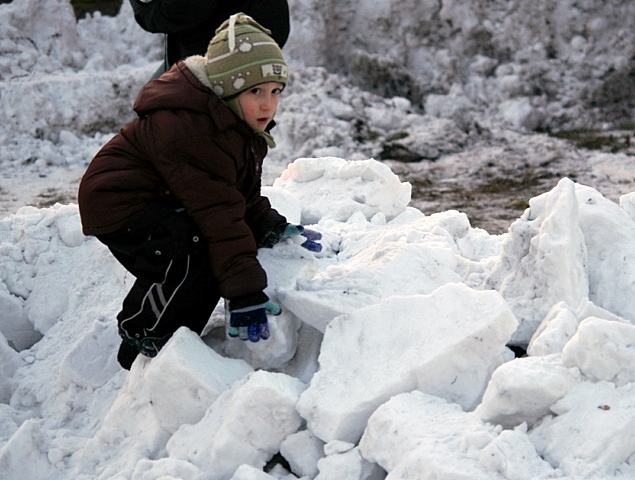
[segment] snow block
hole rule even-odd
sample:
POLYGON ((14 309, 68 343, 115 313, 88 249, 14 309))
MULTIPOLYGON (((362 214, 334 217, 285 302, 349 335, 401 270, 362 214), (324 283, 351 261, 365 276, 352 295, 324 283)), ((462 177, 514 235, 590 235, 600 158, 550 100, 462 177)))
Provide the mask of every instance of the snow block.
MULTIPOLYGON (((77 473, 75 478, 116 478, 121 471, 132 471, 140 458, 157 458, 164 449, 171 433, 165 429, 156 415, 149 397, 144 371, 153 360, 141 355, 133 364, 111 407, 105 415, 97 432, 87 441, 83 450, 79 453, 76 468, 77 473)), ((166 377, 166 385, 171 380, 166 377)), ((180 401, 176 396, 174 402, 180 401)))
POLYGON ((181 327, 156 357, 151 359, 140 355, 134 362, 125 382, 95 435, 87 443, 78 465, 79 473, 102 474, 104 478, 112 478, 117 473, 134 469, 139 458, 157 458, 160 452, 165 455, 165 447, 172 434, 184 424, 195 423, 201 419, 210 405, 237 380, 245 378, 253 369, 243 361, 222 357, 205 345, 198 335, 185 327, 181 327), (96 471, 98 464, 104 471, 96 471))
POLYGON ((12 377, 18 368, 24 363, 19 354, 13 349, 9 345, 2 333, 0 331, 0 403, 4 403, 8 404, 15 387, 15 382, 12 377))
POLYGON ((50 462, 47 455, 50 445, 50 438, 42 427, 43 420, 28 419, 20 426, 18 430, 5 444, 0 447, 0 464, 3 480, 47 480, 54 477, 55 468, 50 462))
POLYGON ((301 424, 301 419, 295 409, 296 402, 306 385, 294 378, 280 373, 272 373, 260 370, 252 373, 244 379, 234 384, 231 389, 221 394, 215 403, 207 410, 203 419, 193 425, 184 425, 170 438, 166 448, 170 457, 188 461, 205 471, 207 480, 223 480, 229 478, 241 464, 247 464, 260 469, 280 449, 280 445, 287 436, 297 431, 301 424))
POLYGON ((286 218, 288 223, 297 224, 301 223, 301 205, 296 196, 289 191, 281 188, 275 188, 271 186, 261 186, 261 194, 268 198, 273 208, 286 218))
POLYGON ((190 463, 178 460, 166 458, 152 459, 142 458, 137 463, 132 474, 131 480, 187 480, 196 478, 200 478, 201 473, 199 469, 190 463))
POLYGON ((25 310, 29 320, 34 326, 35 330, 45 335, 48 331, 63 315, 69 308, 69 299, 71 292, 68 285, 66 273, 60 270, 60 272, 40 273, 41 277, 48 276, 47 281, 43 281, 43 277, 38 279, 28 297, 24 302, 25 310), (53 284, 56 288, 50 288, 53 284))
POLYGON ((623 322, 624 319, 596 305, 587 298, 583 298, 575 309, 563 302, 559 302, 553 306, 532 337, 527 348, 527 353, 531 356, 544 356, 556 353, 561 353, 568 341, 575 335, 581 320, 592 316, 614 321, 623 322))
POLYGON ((335 157, 324 157, 320 158, 298 158, 284 170, 279 178, 275 180, 273 187, 282 188, 297 196, 302 207, 301 224, 315 224, 323 218, 332 218, 339 221, 347 221, 354 213, 361 212, 368 220, 381 211, 389 219, 396 218, 408 205, 411 198, 411 185, 406 182, 401 182, 388 166, 372 159, 364 160, 347 160, 335 157), (372 196, 367 195, 369 191, 373 192, 372 196))
POLYGON ((361 292, 353 291, 343 291, 339 289, 330 289, 309 291, 281 289, 276 292, 283 306, 288 309, 304 322, 323 334, 330 321, 342 314, 357 310, 378 301, 378 297, 361 292))
POLYGON ((560 468, 566 478, 602 479, 611 478, 622 469, 624 478, 633 478, 627 474, 632 471, 632 459, 635 454, 635 416, 633 412, 635 408, 635 389, 632 383, 620 387, 608 382, 579 382, 565 397, 551 407, 553 415, 544 418, 528 435, 539 454, 555 467, 560 468))
POLYGON ((236 469, 230 480, 275 480, 276 477, 271 476, 260 469, 258 469, 249 465, 242 465, 236 469))
POLYGON ((505 428, 512 428, 525 423, 531 427, 544 416, 549 415, 551 406, 566 395, 576 382, 575 373, 564 367, 558 355, 552 355, 548 357, 530 357, 520 358, 503 364, 494 372, 485 392, 481 403, 475 411, 483 421, 501 425, 505 428))
POLYGON ((553 470, 549 464, 540 458, 523 430, 504 431, 499 427, 482 423, 474 413, 463 412, 459 405, 446 402, 440 398, 416 391, 395 396, 376 410, 370 419, 360 443, 360 450, 365 458, 382 466, 389 474, 388 478, 402 479, 413 478, 424 480, 438 479, 485 480, 518 480, 532 478, 550 478, 553 470))
POLYGON ((635 381, 635 325, 623 322, 606 320, 594 317, 589 317, 581 322, 576 334, 565 346, 562 353, 562 360, 565 365, 577 367, 584 376, 594 381, 609 381, 621 386, 635 381))
POLYGON ((237 381, 247 376, 254 369, 244 361, 223 357, 207 346, 196 333, 185 327, 181 327, 153 360, 149 362, 144 372, 148 395, 154 413, 157 419, 166 430, 174 432, 183 424, 192 424, 198 422, 204 415, 208 407, 217 399, 220 394, 227 390, 237 381))
POLYGON ((42 338, 42 334, 36 331, 32 324, 28 319, 23 307, 23 302, 17 297, 11 294, 4 283, 0 279, 0 331, 6 339, 17 351, 21 351, 31 347, 42 338))
POLYGON ((320 369, 314 376, 309 387, 302 395, 298 404, 298 410, 314 434, 326 442, 337 439, 355 443, 359 440, 367 420, 375 409, 394 395, 416 389, 440 396, 470 409, 476 406, 493 370, 500 365, 505 346, 517 326, 517 321, 501 296, 496 291, 476 291, 462 284, 447 284, 428 295, 392 297, 380 303, 334 319, 326 330, 319 359, 320 369))
POLYGON ((466 216, 457 211, 425 217, 405 218, 410 216, 404 213, 395 226, 373 226, 364 220, 363 228, 350 230, 343 228, 337 261, 310 278, 299 280, 294 287, 276 290, 284 307, 290 310, 304 322, 323 332, 330 321, 340 315, 349 313, 379 302, 383 297, 428 294, 445 284, 461 282, 467 254, 476 256, 469 235, 470 227, 466 216))
POLYGON ((308 430, 303 430, 290 435, 281 443, 280 450, 281 455, 286 459, 294 473, 302 477, 314 478, 318 474, 317 463, 324 455, 324 443, 308 430))
POLYGON ((635 221, 635 192, 631 192, 620 197, 619 202, 620 207, 626 211, 633 221, 635 221))
POLYGON ((503 253, 485 282, 485 287, 498 290, 508 302, 520 324, 510 343, 526 346, 542 321, 553 306, 559 302, 574 306, 590 294, 587 276, 587 248, 583 232, 579 224, 579 211, 574 182, 563 178, 553 190, 530 200, 530 206, 521 218, 512 224, 503 246, 503 253))
POLYGON ((549 311, 546 316, 532 336, 527 348, 527 353, 532 356, 539 356, 560 353, 566 344, 575 333, 579 325, 579 321, 573 310, 564 302, 558 302, 549 311))
POLYGON ((579 222, 585 239, 588 252, 588 268, 589 298, 594 304, 635 323, 635 304, 632 300, 635 296, 635 264, 634 260, 635 244, 635 221, 626 211, 591 187, 576 185, 576 191, 579 207, 579 222))
POLYGON ((329 480, 336 479, 359 480, 383 480, 385 477, 385 472, 379 466, 364 459, 358 448, 351 445, 342 451, 333 452, 318 461, 317 466, 319 473, 314 480, 329 480))
POLYGON ((67 386, 74 384, 81 387, 94 388, 101 387, 117 373, 121 368, 117 361, 115 353, 118 348, 121 340, 116 331, 115 322, 99 319, 94 321, 90 329, 78 332, 78 339, 64 358, 60 367, 60 381, 62 385, 67 386))

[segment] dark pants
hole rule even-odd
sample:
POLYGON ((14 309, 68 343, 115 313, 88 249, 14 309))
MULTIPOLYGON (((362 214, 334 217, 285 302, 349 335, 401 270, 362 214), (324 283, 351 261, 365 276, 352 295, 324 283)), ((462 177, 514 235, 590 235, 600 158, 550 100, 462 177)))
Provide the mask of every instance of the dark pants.
POLYGON ((206 244, 195 222, 182 211, 160 204, 152 204, 132 217, 123 229, 114 233, 98 237, 110 250, 119 262, 137 279, 123 302, 122 308, 117 317, 120 335, 124 342, 146 356, 154 357, 179 326, 185 326, 200 334, 203 330, 220 297, 218 286, 212 276, 206 244))

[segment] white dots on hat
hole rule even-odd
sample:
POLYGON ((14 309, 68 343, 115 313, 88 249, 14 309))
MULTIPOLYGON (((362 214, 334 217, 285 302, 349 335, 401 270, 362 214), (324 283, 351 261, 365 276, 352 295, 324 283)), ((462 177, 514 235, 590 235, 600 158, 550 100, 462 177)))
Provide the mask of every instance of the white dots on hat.
POLYGON ((248 37, 243 41, 241 41, 238 47, 239 52, 247 53, 251 51, 253 49, 254 45, 250 42, 248 37))

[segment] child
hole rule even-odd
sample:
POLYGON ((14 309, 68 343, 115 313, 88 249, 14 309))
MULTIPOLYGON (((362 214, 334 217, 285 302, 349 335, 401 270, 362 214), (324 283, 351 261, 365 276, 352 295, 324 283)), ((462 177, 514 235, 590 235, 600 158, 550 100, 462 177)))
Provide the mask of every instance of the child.
POLYGON ((319 234, 289 224, 260 193, 262 163, 269 147, 275 147, 270 131, 280 95, 287 82, 287 66, 280 49, 265 29, 250 17, 240 13, 232 16, 219 27, 204 56, 193 56, 178 62, 165 74, 144 86, 134 105, 138 117, 126 126, 100 150, 90 164, 80 184, 78 200, 84 234, 96 236, 136 279, 117 317, 122 342, 117 357, 123 368, 129 369, 138 353, 154 357, 178 327, 185 326, 200 334, 221 297, 225 298, 230 317, 229 335, 255 341, 268 338, 267 311, 279 314, 280 308, 269 300, 264 291, 267 285, 266 274, 257 259, 257 248, 272 246, 283 238, 293 235, 307 236, 303 247, 319 252, 319 234))

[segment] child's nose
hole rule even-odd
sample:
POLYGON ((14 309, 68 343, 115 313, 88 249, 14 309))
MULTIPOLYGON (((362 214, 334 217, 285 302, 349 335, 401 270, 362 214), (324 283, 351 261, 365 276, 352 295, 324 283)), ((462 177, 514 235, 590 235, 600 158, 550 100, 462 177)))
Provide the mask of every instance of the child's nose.
POLYGON ((264 99, 262 103, 261 108, 264 110, 271 110, 273 109, 275 104, 275 100, 273 95, 267 95, 264 99))

